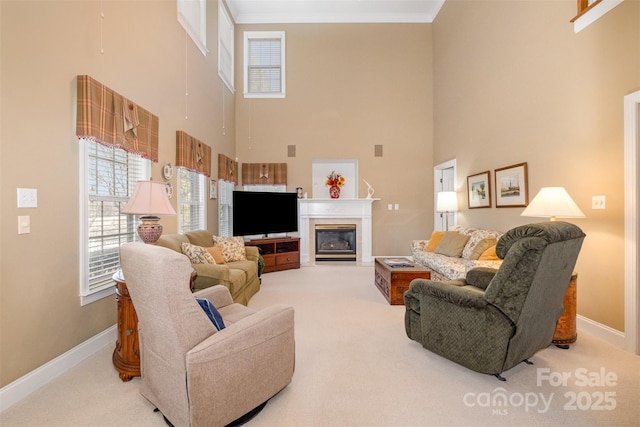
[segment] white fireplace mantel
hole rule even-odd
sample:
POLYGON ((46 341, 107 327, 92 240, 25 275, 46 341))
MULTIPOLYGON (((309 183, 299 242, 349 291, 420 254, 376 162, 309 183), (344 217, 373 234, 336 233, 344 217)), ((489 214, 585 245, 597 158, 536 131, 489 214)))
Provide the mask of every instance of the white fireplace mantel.
POLYGON ((359 229, 356 231, 359 235, 358 259, 363 263, 372 263, 372 205, 374 201, 381 200, 376 198, 354 199, 317 199, 299 199, 299 211, 300 257, 301 264, 309 264, 311 260, 311 252, 310 243, 312 230, 310 229, 312 220, 323 219, 331 220, 344 219, 360 219, 359 229))

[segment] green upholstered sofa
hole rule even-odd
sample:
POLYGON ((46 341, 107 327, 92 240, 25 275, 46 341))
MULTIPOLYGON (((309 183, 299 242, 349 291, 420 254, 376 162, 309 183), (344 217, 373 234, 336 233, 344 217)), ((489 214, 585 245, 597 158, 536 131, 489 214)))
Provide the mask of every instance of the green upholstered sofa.
POLYGON ((555 221, 521 226, 510 230, 498 242, 495 253, 504 260, 498 269, 480 268, 470 270, 464 278, 440 282, 422 279, 414 279, 405 295, 405 327, 408 337, 422 344, 424 348, 478 372, 492 374, 503 380, 500 374, 532 356, 536 351, 551 345, 557 321, 563 310, 563 300, 585 235, 576 225, 555 221))
MULTIPOLYGON (((257 247, 245 246, 247 261, 234 261, 223 264, 191 264, 197 273, 195 284, 196 291, 220 284, 228 288, 234 301, 238 303, 246 305, 252 296, 260 290, 260 279, 258 273, 258 262, 260 255, 257 247)), ((198 230, 180 234, 163 234, 156 244, 168 248, 182 254, 182 243, 190 243, 197 246, 208 247, 213 247, 213 233, 206 230, 198 230)))

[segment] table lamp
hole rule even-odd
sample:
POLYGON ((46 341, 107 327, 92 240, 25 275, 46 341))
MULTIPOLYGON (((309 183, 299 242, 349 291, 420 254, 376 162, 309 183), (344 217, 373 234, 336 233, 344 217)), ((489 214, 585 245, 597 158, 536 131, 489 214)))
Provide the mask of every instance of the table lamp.
POLYGON ((138 181, 135 188, 133 195, 121 211, 123 214, 143 215, 139 219, 143 222, 137 226, 137 231, 139 236, 143 242, 150 244, 156 243, 162 234, 163 226, 157 222, 160 220, 159 215, 177 215, 171 205, 167 195, 165 185, 160 182, 150 181, 138 181))
POLYGON ((448 214, 451 212, 455 212, 458 210, 457 199, 457 195, 455 191, 443 191, 437 193, 436 210, 438 212, 445 212, 446 227, 446 231, 448 231, 448 214))
POLYGON ((554 221, 558 218, 585 218, 584 214, 563 187, 544 187, 538 193, 521 214, 521 216, 536 217, 548 217, 550 221, 554 221))

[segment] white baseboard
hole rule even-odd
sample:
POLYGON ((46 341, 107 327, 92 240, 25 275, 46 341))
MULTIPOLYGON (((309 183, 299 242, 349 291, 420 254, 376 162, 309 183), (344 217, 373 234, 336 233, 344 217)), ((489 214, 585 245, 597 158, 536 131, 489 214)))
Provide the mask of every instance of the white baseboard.
POLYGON ((577 326, 578 332, 583 331, 595 336, 612 345, 622 349, 627 350, 627 345, 625 335, 624 333, 602 324, 577 314, 577 326))
POLYGON ((113 345, 117 337, 117 324, 113 326, 87 340, 52 360, 48 362, 0 389, 0 413, 62 374, 69 370, 107 345, 113 345))

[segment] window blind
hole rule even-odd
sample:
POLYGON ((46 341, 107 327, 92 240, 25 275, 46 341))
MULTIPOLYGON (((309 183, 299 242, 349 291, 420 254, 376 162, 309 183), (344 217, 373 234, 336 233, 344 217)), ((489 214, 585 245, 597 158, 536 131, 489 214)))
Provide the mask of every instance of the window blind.
POLYGON ((179 233, 184 234, 185 232, 203 229, 207 229, 206 218, 206 178, 204 175, 194 172, 182 167, 177 168, 178 190, 178 199, 179 233))
POLYGON ((218 181, 219 220, 218 232, 219 236, 231 236, 233 228, 232 214, 233 204, 233 197, 234 183, 220 179, 218 181))
POLYGON ((245 96, 266 97, 284 97, 285 91, 285 32, 244 32, 244 41, 245 67, 244 72, 245 96))
POLYGON ((81 197, 86 208, 82 227, 84 262, 81 262, 84 273, 81 282, 81 295, 85 296, 97 293, 113 286, 112 276, 119 267, 119 248, 121 244, 138 240, 135 216, 120 213, 121 208, 127 203, 135 188, 137 181, 148 179, 150 175, 150 161, 116 147, 101 144, 91 139, 83 139, 86 183, 81 197))

